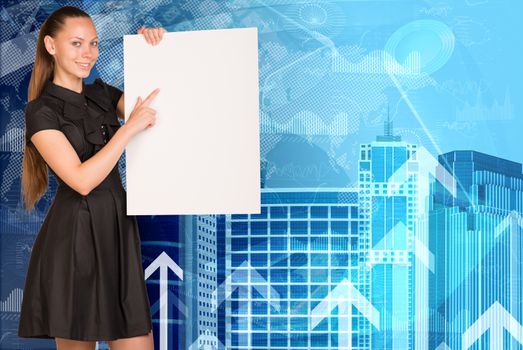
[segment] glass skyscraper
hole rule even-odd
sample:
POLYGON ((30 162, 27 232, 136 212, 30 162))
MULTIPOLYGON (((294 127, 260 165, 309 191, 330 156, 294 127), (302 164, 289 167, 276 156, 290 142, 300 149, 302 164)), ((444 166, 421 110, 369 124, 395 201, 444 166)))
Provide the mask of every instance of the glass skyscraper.
POLYGON ((231 277, 227 286, 226 349, 341 349, 340 339, 349 337, 354 349, 368 349, 370 341, 365 318, 354 308, 348 308, 351 319, 351 329, 341 329, 343 313, 335 304, 323 317, 317 318, 315 323, 311 323, 311 316, 321 303, 329 298, 330 293, 343 281, 350 281, 351 285, 362 293, 370 288, 359 280, 362 257, 360 249, 358 191, 354 189, 279 189, 261 189, 262 208, 260 214, 246 215, 232 215, 227 217, 226 233, 228 250, 227 275, 231 277))
POLYGON ((216 309, 217 271, 217 215, 186 215, 184 219, 186 265, 184 282, 187 308, 186 339, 187 347, 191 349, 219 349, 218 330, 218 314, 216 309))
POLYGON ((430 229, 430 248, 436 256, 436 270, 430 281, 431 298, 430 303, 433 310, 431 321, 431 348, 444 345, 452 349, 521 349, 521 345, 510 336, 515 329, 521 334, 520 324, 523 319, 522 239, 523 187, 522 164, 473 151, 455 151, 441 155, 438 162, 457 180, 457 193, 455 197, 446 192, 439 183, 434 183, 431 190, 432 200, 429 219, 430 229), (511 322, 510 330, 498 332, 500 326, 507 327, 511 318, 518 322, 511 322))
POLYGON ((375 142, 360 145, 359 169, 360 231, 360 249, 365 252, 368 269, 360 271, 360 282, 369 288, 361 290, 380 313, 380 330, 368 328, 372 335, 371 342, 372 349, 412 349, 414 340, 413 330, 414 298, 413 292, 414 288, 414 238, 418 216, 418 164, 416 156, 417 146, 401 141, 401 137, 392 135, 392 123, 386 122, 384 136, 378 136, 375 142))

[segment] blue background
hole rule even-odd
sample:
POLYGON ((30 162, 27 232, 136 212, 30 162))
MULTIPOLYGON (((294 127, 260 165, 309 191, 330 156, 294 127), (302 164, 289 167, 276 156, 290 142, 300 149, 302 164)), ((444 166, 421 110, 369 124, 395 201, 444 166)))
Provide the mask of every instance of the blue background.
MULTIPOLYGON (((58 7, 68 4, 81 7, 93 17, 100 39, 100 57, 88 81, 99 78, 124 90, 122 35, 134 34, 141 25, 152 27, 161 26, 170 31, 202 30, 224 28, 257 27, 259 35, 259 60, 261 167, 264 188, 356 188, 358 184, 358 165, 360 145, 372 142, 377 135, 382 135, 384 122, 389 118, 394 122, 394 133, 408 143, 423 147, 435 157, 454 150, 473 150, 520 163, 523 159, 520 143, 523 120, 520 116, 523 100, 522 68, 523 52, 519 24, 523 3, 508 0, 422 1, 396 0, 374 1, 159 1, 138 2, 50 1, 45 3, 2 1, 0 8, 0 117, 0 172, 2 179, 0 191, 0 300, 4 302, 13 296, 12 292, 22 288, 31 248, 36 234, 54 195, 54 180, 34 213, 28 214, 21 209, 20 183, 25 107, 38 29, 47 16, 58 7)), ((180 224, 181 217, 139 217, 145 268, 161 251, 166 251, 183 269, 185 261, 180 251, 185 243, 180 224)), ((54 342, 22 340, 16 336, 17 311, 2 309, 0 323, 0 349, 39 348, 54 348, 54 342)), ((184 331, 184 315, 171 306, 170 345, 177 344, 184 331)), ((151 279, 148 283, 151 305, 158 302, 158 280, 151 279)), ((170 275, 169 288, 182 299, 181 283, 174 275, 170 275)), ((227 254, 226 247, 217 247, 218 262, 227 254)), ((123 176, 124 162, 123 158, 120 163, 123 176)))

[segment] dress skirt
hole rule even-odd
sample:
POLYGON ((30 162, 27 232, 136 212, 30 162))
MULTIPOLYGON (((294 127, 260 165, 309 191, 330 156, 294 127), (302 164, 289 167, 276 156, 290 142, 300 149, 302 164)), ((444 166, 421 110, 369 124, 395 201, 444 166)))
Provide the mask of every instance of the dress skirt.
POLYGON ((18 333, 19 337, 44 338, 58 337, 76 340, 93 341, 112 340, 148 334, 152 328, 150 305, 145 284, 142 264, 139 231, 135 216, 126 216, 126 195, 115 167, 109 176, 96 188, 86 196, 81 195, 64 184, 60 184, 53 202, 35 240, 30 259, 24 289, 18 333))

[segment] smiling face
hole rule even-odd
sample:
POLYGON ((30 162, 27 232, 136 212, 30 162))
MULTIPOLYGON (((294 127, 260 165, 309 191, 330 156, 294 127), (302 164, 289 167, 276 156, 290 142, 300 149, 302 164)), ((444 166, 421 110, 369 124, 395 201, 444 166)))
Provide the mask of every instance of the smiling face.
POLYGON ((65 24, 54 38, 50 36, 46 36, 44 40, 47 51, 54 56, 55 62, 55 77, 60 77, 61 80, 66 80, 70 81, 88 77, 92 68, 97 60, 99 54, 97 33, 94 24, 90 18, 80 17, 70 17, 65 20, 65 24))

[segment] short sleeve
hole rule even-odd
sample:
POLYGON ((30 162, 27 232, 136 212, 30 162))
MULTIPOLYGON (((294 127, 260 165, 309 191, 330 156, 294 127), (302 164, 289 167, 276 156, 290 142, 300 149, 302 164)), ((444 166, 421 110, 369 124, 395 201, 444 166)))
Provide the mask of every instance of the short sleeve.
POLYGON ((60 130, 60 125, 58 117, 58 113, 47 105, 44 104, 40 101, 33 101, 28 103, 25 109, 26 135, 26 144, 29 144, 31 138, 36 132, 47 129, 53 129, 60 130))
POLYGON ((102 80, 102 79, 98 78, 94 81, 103 87, 106 93, 109 97, 114 108, 116 109, 118 102, 120 98, 123 93, 123 91, 118 88, 106 83, 102 80))

